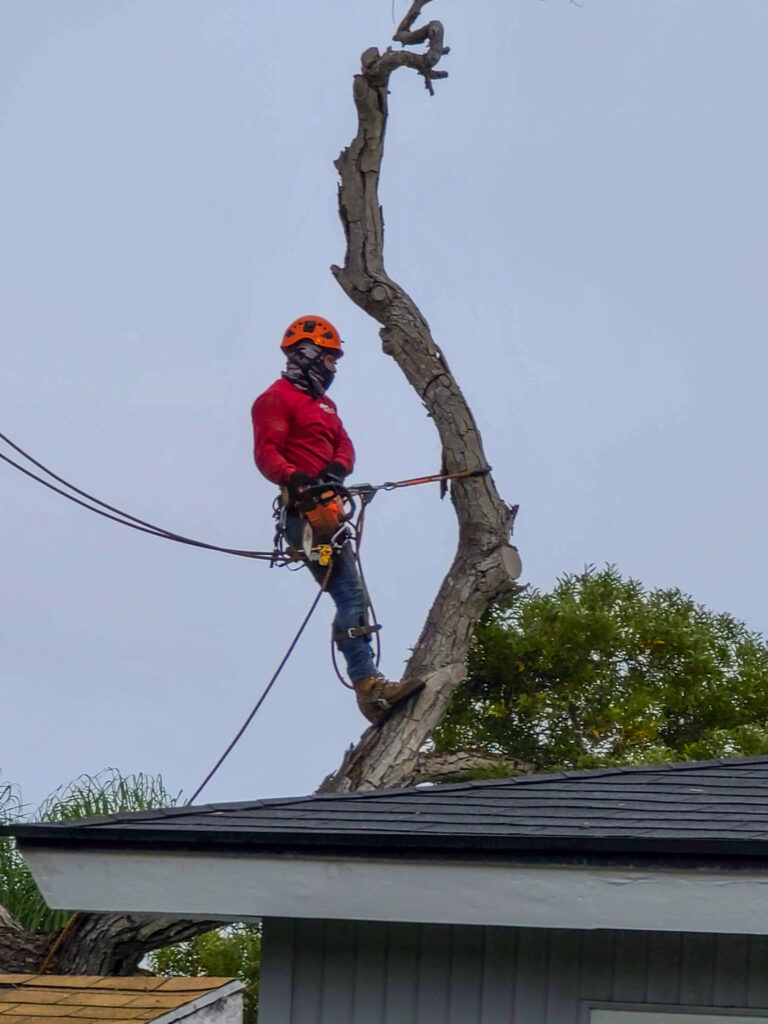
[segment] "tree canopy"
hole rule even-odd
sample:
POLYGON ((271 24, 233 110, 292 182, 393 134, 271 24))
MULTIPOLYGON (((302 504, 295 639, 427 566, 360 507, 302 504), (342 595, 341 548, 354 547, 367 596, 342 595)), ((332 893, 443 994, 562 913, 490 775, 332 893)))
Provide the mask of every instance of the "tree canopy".
POLYGON ((729 614, 712 612, 678 589, 646 590, 638 580, 623 578, 615 567, 564 575, 550 594, 534 590, 491 607, 476 631, 469 657, 469 676, 457 691, 433 738, 437 752, 477 747, 501 758, 514 758, 538 770, 749 755, 768 752, 768 648, 765 639, 729 614))

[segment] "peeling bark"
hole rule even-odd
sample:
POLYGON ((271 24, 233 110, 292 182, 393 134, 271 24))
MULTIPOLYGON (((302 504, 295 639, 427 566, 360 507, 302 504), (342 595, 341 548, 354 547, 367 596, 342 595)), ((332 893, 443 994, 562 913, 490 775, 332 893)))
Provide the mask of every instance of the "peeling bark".
MULTIPOLYGON (((433 82, 448 75, 434 67, 449 50, 443 44, 443 25, 436 20, 415 31, 413 25, 429 0, 414 0, 393 39, 405 45, 427 42, 427 52, 366 50, 361 57, 361 72, 354 77, 353 95, 358 117, 357 135, 334 163, 339 173, 339 211, 347 242, 344 266, 330 268, 347 295, 381 325, 382 350, 396 361, 424 405, 440 436, 445 473, 488 467, 478 427, 423 314, 404 289, 389 277, 383 263, 383 219, 378 190, 388 112, 389 76, 401 66, 421 73, 431 94, 433 82)), ((459 526, 459 548, 443 581, 405 670, 405 677, 422 677, 427 684, 418 698, 392 714, 382 727, 367 729, 357 746, 349 750, 337 771, 322 783, 321 792, 340 792, 406 785, 414 780, 420 751, 444 714, 452 693, 466 675, 465 665, 471 639, 479 619, 492 601, 516 588, 513 578, 516 559, 509 546, 512 509, 500 498, 490 474, 452 482, 451 495, 459 526)))

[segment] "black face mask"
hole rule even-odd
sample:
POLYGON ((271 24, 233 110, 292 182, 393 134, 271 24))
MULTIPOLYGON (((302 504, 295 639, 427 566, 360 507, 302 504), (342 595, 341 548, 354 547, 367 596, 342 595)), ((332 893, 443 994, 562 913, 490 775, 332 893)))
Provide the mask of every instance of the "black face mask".
POLYGON ((301 341, 287 350, 287 365, 283 377, 291 382, 295 386, 316 398, 321 396, 327 391, 334 379, 335 369, 327 367, 325 363, 326 352, 321 348, 308 341, 301 341))

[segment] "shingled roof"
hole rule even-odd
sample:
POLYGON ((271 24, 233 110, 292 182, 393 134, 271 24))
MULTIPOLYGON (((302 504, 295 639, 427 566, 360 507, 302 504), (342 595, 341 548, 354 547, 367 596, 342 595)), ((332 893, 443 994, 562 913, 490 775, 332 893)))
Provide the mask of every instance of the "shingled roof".
POLYGON ((748 758, 537 775, 454 785, 180 807, 53 824, 15 825, 10 828, 24 846, 183 848, 198 850, 236 849, 244 851, 341 849, 362 855, 389 850, 406 852, 539 851, 763 856, 768 855, 768 756, 748 758))
POLYGON ((242 984, 230 978, 202 977, 193 978, 72 976, 21 974, 0 974, 0 1017, 9 1024, 47 1024, 64 1019, 70 1024, 169 1024, 242 990, 242 984))

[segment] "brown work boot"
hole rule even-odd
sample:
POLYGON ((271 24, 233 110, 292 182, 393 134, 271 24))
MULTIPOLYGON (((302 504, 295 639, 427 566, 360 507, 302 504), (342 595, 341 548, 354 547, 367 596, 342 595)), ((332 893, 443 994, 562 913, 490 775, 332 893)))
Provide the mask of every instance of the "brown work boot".
POLYGON ((397 682, 391 682, 381 675, 375 675, 353 682, 359 708, 362 714, 374 725, 380 724, 385 720, 396 705, 419 692, 425 685, 422 680, 413 678, 397 682))

